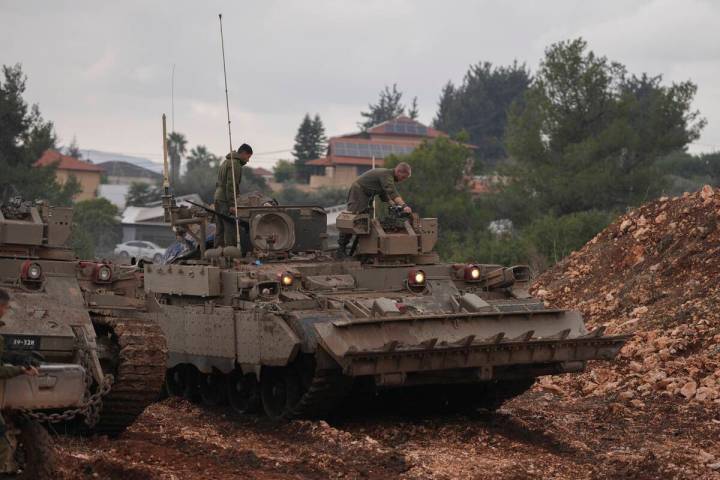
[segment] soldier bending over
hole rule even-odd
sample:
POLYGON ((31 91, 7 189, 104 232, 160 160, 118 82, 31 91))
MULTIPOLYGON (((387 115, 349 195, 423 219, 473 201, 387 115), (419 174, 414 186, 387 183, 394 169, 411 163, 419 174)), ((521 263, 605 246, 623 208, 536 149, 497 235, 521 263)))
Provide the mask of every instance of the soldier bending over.
MULTIPOLYGON (((365 213, 371 210, 374 197, 378 196, 384 201, 394 205, 402 207, 405 213, 412 213, 411 209, 404 201, 397 191, 396 184, 405 180, 411 176, 411 168, 409 164, 401 162, 394 169, 378 168, 367 171, 355 180, 348 193, 347 210, 352 213, 365 213)), ((347 253, 347 247, 353 235, 341 233, 338 240, 338 257, 342 259, 347 253)))

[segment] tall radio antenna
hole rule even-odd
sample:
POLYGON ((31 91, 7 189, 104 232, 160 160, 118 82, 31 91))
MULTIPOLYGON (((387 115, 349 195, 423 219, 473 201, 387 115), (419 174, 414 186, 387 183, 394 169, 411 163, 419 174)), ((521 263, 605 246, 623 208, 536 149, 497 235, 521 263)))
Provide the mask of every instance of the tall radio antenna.
POLYGON ((173 132, 175 132, 174 123, 174 85, 175 65, 173 62, 172 66, 171 81, 171 128, 173 132))
POLYGON ((235 220, 236 242, 237 247, 241 248, 240 235, 240 231, 239 220, 237 216, 238 212, 237 194, 236 181, 235 162, 233 158, 233 149, 231 129, 231 124, 229 104, 229 99, 227 83, 227 78, 223 31, 222 24, 222 15, 220 12, 219 19, 223 67, 225 91, 226 102, 227 120, 230 154, 231 172, 233 180, 233 195, 235 212, 234 216, 235 220))

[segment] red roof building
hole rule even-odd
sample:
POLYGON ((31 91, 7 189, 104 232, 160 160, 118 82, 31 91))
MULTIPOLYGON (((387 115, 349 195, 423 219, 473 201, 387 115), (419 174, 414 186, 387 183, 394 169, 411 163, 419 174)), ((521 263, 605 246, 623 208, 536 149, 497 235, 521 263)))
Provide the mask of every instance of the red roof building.
POLYGON ((273 172, 270 171, 262 167, 255 167, 257 168, 252 168, 254 174, 266 180, 267 181, 272 181, 274 177, 273 172))
POLYGON ((81 188, 81 192, 75 196, 74 200, 84 200, 95 198, 99 187, 104 169, 100 166, 65 155, 55 150, 46 150, 41 158, 34 163, 34 167, 44 167, 56 165, 56 181, 63 185, 72 175, 80 184, 81 188))
POLYGON ((410 153, 424 141, 442 136, 447 138, 447 134, 426 126, 417 121, 405 116, 400 116, 371 127, 366 131, 333 137, 329 139, 326 157, 309 161, 305 164, 315 167, 318 174, 310 176, 310 186, 315 188, 322 187, 347 187, 360 175, 371 168, 383 166, 385 157, 394 154, 400 155, 410 153))

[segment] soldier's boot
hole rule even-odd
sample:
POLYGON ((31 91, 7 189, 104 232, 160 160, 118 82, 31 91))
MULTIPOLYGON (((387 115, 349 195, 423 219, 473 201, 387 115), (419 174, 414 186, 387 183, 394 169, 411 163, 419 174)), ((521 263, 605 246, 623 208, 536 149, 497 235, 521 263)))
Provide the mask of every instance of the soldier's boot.
POLYGON ((350 242, 352 235, 351 234, 341 233, 338 239, 338 248, 335 255, 337 259, 343 259, 347 257, 347 247, 350 242))

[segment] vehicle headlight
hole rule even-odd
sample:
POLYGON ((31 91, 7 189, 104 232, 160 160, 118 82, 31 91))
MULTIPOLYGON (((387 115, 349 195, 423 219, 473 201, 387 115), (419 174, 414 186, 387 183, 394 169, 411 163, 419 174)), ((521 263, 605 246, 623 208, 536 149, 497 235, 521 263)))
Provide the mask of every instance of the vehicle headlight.
POLYGON ((408 274, 408 285, 416 287, 424 286, 426 281, 426 273, 422 270, 411 270, 408 274))
POLYGON ((29 282, 33 283, 40 282, 42 278, 43 272, 42 267, 37 263, 27 260, 22 264, 21 269, 21 273, 20 277, 23 282, 29 282))
POLYGON ((482 273, 481 267, 477 265, 467 265, 465 269, 465 280, 471 282, 481 281, 482 273))
POLYGON ((288 272, 285 272, 280 274, 280 282, 282 286, 287 287, 291 286, 294 282, 294 278, 292 274, 288 272))
POLYGON ((36 263, 33 263, 29 265, 27 272, 27 278, 31 280, 38 280, 41 278, 42 274, 42 269, 40 265, 36 263))
POLYGON ((101 282, 109 282, 112 277, 112 269, 107 265, 101 265, 97 268, 95 278, 96 276, 96 281, 101 282))

